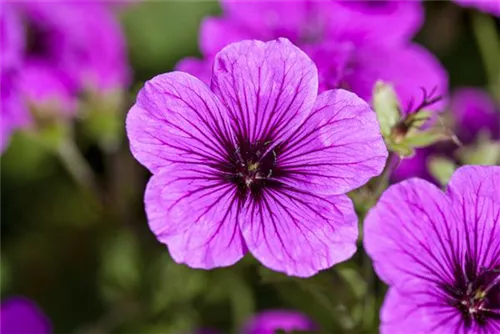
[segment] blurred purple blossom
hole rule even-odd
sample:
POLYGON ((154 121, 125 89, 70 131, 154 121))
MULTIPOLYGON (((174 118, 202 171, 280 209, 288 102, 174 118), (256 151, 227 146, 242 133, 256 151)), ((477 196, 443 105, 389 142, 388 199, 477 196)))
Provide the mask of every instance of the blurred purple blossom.
POLYGON ((486 91, 478 88, 464 87, 455 91, 452 98, 450 108, 453 115, 456 121, 456 134, 461 141, 466 144, 473 142, 476 137, 482 132, 488 133, 493 139, 500 139, 500 113, 493 100, 486 91))
POLYGON ((296 311, 286 310, 268 310, 257 314, 246 323, 242 330, 242 334, 274 334, 279 330, 285 333, 289 333, 297 331, 313 331, 318 327, 308 317, 303 314, 296 311))
POLYGON ((0 108, 1 116, 0 122, 1 126, 0 131, 0 153, 4 151, 8 143, 11 133, 18 128, 29 125, 29 116, 19 92, 19 86, 18 77, 22 61, 23 40, 22 33, 22 23, 20 18, 10 5, 2 3, 2 9, 0 12, 0 46, 1 50, 0 67, 0 108))
POLYGON ((102 94, 110 93, 117 89, 123 89, 128 83, 130 74, 127 62, 125 43, 119 24, 108 8, 101 3, 80 1, 17 1, 2 3, 1 67, 2 103, 2 149, 5 147, 11 132, 29 123, 30 117, 26 107, 31 106, 60 115, 71 116, 76 112, 79 93, 84 91, 102 94))
POLYGON ((0 333, 5 334, 49 334, 52 330, 51 325, 49 320, 38 307, 34 302, 29 299, 22 297, 12 297, 3 301, 2 300, 0 314, 0 333))
POLYGON ((410 328, 412 333, 500 333, 500 166, 467 166, 458 169, 450 180, 447 191, 443 192, 431 183, 420 179, 411 179, 392 186, 383 194, 379 202, 367 215, 364 226, 364 247, 374 262, 374 267, 380 278, 390 286, 381 313, 381 333, 404 333, 410 328))
POLYGON ((496 0, 452 0, 456 3, 465 7, 469 7, 478 9, 486 13, 487 13, 500 17, 500 1, 496 0))
POLYGON ((211 268, 233 265, 249 251, 267 267, 296 276, 310 276, 350 257, 356 251, 357 219, 350 199, 344 194, 362 185, 382 171, 387 155, 375 114, 366 103, 355 95, 344 90, 326 91, 318 95, 318 76, 316 67, 310 58, 285 38, 269 42, 245 41, 225 47, 215 58, 211 88, 192 76, 179 71, 157 76, 145 84, 127 118, 127 130, 132 154, 154 174, 146 188, 145 205, 150 227, 160 241, 166 244, 174 261, 198 268, 211 268))
MULTIPOLYGON (((205 59, 189 58, 180 62, 177 68, 190 73, 209 83, 213 57, 221 48, 230 43, 244 39, 270 40, 280 37, 288 38, 307 53, 317 65, 320 77, 320 91, 335 88, 345 88, 354 92, 366 101, 370 101, 374 84, 378 79, 393 83, 404 107, 420 96, 422 87, 429 91, 436 88, 439 95, 447 95, 447 73, 434 56, 422 47, 409 41, 422 25, 424 15, 422 4, 416 1, 303 1, 222 1, 224 16, 208 18, 204 21, 200 30, 200 47, 205 59)), ((439 111, 442 107, 443 103, 437 103, 431 107, 439 111)))

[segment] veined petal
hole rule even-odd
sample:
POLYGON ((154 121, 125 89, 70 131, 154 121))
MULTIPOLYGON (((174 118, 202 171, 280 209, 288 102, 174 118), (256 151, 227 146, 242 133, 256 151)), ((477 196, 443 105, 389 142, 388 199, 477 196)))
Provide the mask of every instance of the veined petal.
POLYGON ((282 152, 278 157, 278 167, 286 171, 285 182, 292 186, 306 190, 312 189, 316 192, 331 194, 343 194, 364 184, 371 178, 381 173, 384 167, 387 156, 387 150, 381 135, 379 125, 374 112, 365 102, 354 94, 344 90, 339 89, 324 92, 318 96, 314 110, 307 119, 281 148, 282 152))
POLYGON ((173 72, 160 75, 147 82, 144 88, 139 92, 136 103, 129 112, 127 118, 127 131, 132 152, 137 160, 154 173, 162 166, 172 163, 211 165, 224 163, 228 160, 225 144, 235 148, 226 109, 219 100, 204 83, 188 74, 179 72, 173 72))
POLYGON ((248 202, 245 208, 245 216, 240 222, 243 235, 249 250, 262 264, 270 268, 293 276, 306 277, 312 276, 319 271, 330 267, 351 257, 356 252, 356 242, 358 234, 357 223, 357 217, 353 209, 351 200, 346 195, 322 197, 303 191, 290 188, 281 188, 275 190, 267 188, 265 193, 258 201, 248 202))
POLYGON ((461 317, 459 312, 453 307, 445 304, 441 292, 434 287, 426 285, 421 282, 410 281, 407 285, 411 285, 411 287, 406 287, 404 293, 400 293, 396 288, 390 288, 387 293, 381 311, 381 325, 380 330, 381 334, 407 334, 411 327, 411 334, 446 334, 459 333, 461 329, 461 317))
POLYGON ((174 164, 159 170, 150 180, 147 187, 145 197, 145 206, 150 228, 159 240, 168 246, 171 255, 176 262, 187 264, 192 267, 209 269, 216 267, 232 265, 244 256, 246 252, 246 247, 242 238, 238 222, 241 212, 241 208, 235 195, 236 188, 224 181, 217 172, 209 167, 174 164))
POLYGON ((392 186, 386 190, 375 207, 370 210, 364 222, 364 243, 365 249, 374 262, 374 267, 380 278, 391 286, 399 287, 410 280, 419 279, 433 284, 454 283, 453 273, 457 263, 462 263, 463 255, 460 251, 461 247, 459 217, 452 211, 451 202, 443 192, 431 183, 418 179, 410 179, 392 186))
POLYGON ((465 242, 464 250, 470 257, 476 270, 480 270, 484 267, 489 268, 500 266, 500 167, 496 166, 464 166, 455 171, 449 183, 448 192, 459 216, 461 217, 462 237, 465 242))
POLYGON ((212 81, 212 90, 218 95, 229 110, 230 115, 234 130, 239 138, 243 138, 251 143, 272 141, 272 145, 278 144, 283 138, 297 127, 311 111, 317 96, 318 84, 318 76, 316 67, 309 57, 286 39, 283 38, 265 43, 260 41, 244 41, 230 45, 219 52, 215 59, 212 81))

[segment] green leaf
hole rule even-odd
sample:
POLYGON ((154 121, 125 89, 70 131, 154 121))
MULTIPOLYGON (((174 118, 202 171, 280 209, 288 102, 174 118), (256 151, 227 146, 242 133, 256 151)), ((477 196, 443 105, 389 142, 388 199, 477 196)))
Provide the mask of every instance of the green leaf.
POLYGON ((446 129, 442 128, 438 129, 437 128, 424 131, 414 132, 410 132, 404 139, 400 144, 413 148, 420 148, 427 147, 438 142, 452 140, 455 138, 454 134, 450 131, 446 129))
POLYGON ((378 81, 375 85, 373 95, 373 103, 375 111, 377 115, 378 120, 380 124, 382 134, 386 137, 390 135, 392 128, 398 123, 401 118, 400 107, 399 102, 392 86, 381 81, 378 81))
POLYGON ((428 161, 428 167, 430 174, 444 186, 446 185, 453 174, 457 167, 455 163, 451 160, 447 158, 443 157, 439 157, 431 156, 428 161))

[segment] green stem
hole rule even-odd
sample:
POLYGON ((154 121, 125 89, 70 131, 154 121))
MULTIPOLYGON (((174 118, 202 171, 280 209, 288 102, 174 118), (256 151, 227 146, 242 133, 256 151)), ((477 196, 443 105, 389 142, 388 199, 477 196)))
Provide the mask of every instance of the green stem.
POLYGON ((485 69, 488 80, 489 89, 493 93, 493 97, 497 95, 497 90, 500 83, 500 42, 499 37, 496 31, 495 23, 493 17, 479 12, 475 12, 472 17, 472 27, 479 49, 485 69))
POLYGON ((93 171, 75 144, 71 139, 67 139, 62 142, 57 151, 58 155, 66 169, 73 178, 84 190, 93 195, 99 200, 99 192, 93 171))
POLYGON ((379 177, 378 178, 377 183, 374 189, 373 194, 373 200, 376 202, 380 196, 386 188, 389 182, 391 175, 393 171, 393 165, 396 158, 397 160, 397 155, 393 152, 389 152, 389 155, 387 159, 386 164, 383 171, 379 177))

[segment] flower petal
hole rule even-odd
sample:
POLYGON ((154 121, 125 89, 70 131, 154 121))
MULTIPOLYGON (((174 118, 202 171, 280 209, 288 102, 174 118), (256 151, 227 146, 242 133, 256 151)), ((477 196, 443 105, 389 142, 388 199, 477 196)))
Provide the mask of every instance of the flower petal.
POLYGON ((422 4, 418 1, 343 1, 317 2, 324 7, 331 6, 323 10, 329 15, 330 30, 340 39, 356 41, 360 45, 368 43, 374 43, 378 44, 385 43, 397 43, 409 41, 418 32, 424 21, 424 9, 422 4))
POLYGON ((374 262, 374 267, 380 278, 391 286, 403 285, 407 281, 417 278, 430 283, 445 282, 453 282, 453 274, 456 263, 461 263, 463 254, 459 252, 460 247, 459 232, 460 225, 459 218, 451 208, 451 202, 442 191, 429 182, 419 179, 410 179, 392 186, 386 190, 375 207, 370 210, 364 222, 364 247, 374 262))
MULTIPOLYGON (((429 93, 435 91, 434 96, 441 96, 446 97, 448 88, 448 76, 444 68, 430 52, 415 43, 407 46, 387 47, 370 47, 363 51, 358 52, 352 68, 352 73, 344 79, 352 91, 367 101, 371 101, 373 88, 376 81, 381 80, 392 83, 398 95, 403 111, 407 111, 412 103, 415 107, 423 100, 422 89, 429 93)), ((430 110, 441 111, 445 105, 445 101, 440 101, 429 107, 430 110)))
POLYGON ((229 110, 233 127, 240 138, 244 138, 251 143, 271 141, 275 144, 279 143, 286 134, 294 130, 311 111, 317 96, 318 84, 318 76, 316 67, 309 57, 286 39, 279 39, 267 43, 256 41, 244 41, 230 45, 219 52, 215 59, 212 81, 212 89, 222 100, 229 110))
POLYGON ((285 332, 306 331, 312 331, 316 329, 316 325, 305 315, 296 311, 275 309, 273 310, 264 311, 256 315, 249 320, 242 331, 243 334, 274 334, 280 330, 285 332))
POLYGON ((72 116, 76 113, 77 105, 77 91, 70 78, 58 69, 43 63, 34 61, 26 61, 22 69, 19 73, 19 89, 23 96, 29 104, 42 108, 48 111, 56 112, 61 116, 72 116))
POLYGON ((412 334, 450 334, 460 332, 461 316, 457 309, 444 303, 436 288, 413 282, 410 283, 414 285, 410 288, 406 288, 404 293, 399 292, 396 288, 390 288, 387 292, 384 303, 381 309, 381 326, 380 330, 381 334, 407 334, 410 327, 412 334))
POLYGON ((247 202, 244 219, 240 220, 242 232, 250 252, 265 266, 292 276, 307 277, 314 275, 319 271, 330 267, 351 257, 356 252, 356 242, 358 234, 357 223, 357 218, 350 199, 346 195, 321 197, 303 191, 290 188, 280 188, 278 189, 267 189, 260 200, 247 202))
POLYGON ((455 91, 452 98, 450 109, 455 117, 457 124, 457 134, 461 142, 466 143, 470 143, 474 141, 481 132, 487 132, 495 139, 500 138, 500 116, 495 107, 494 101, 487 92, 481 89, 468 87, 464 87, 455 91))
POLYGON ((187 57, 178 62, 175 67, 177 71, 185 72, 190 74, 196 77, 200 80, 204 82, 205 84, 209 85, 211 81, 213 58, 205 59, 200 59, 192 57, 187 57))
POLYGON ((250 30, 240 26, 237 21, 230 20, 222 18, 216 18, 208 17, 202 23, 200 29, 200 48, 204 56, 208 57, 215 56, 217 52, 218 52, 226 46, 231 43, 253 38, 260 39, 253 33, 250 30))
POLYGON ((225 146, 233 141, 226 109, 204 83, 186 73, 178 72, 172 72, 155 77, 146 83, 143 89, 139 92, 136 104, 130 110, 127 117, 127 131, 132 152, 137 160, 154 173, 162 166, 172 163, 195 164, 216 164, 227 161, 225 146))
POLYGON ((179 263, 184 263, 192 267, 206 269, 223 266, 229 266, 241 259, 246 252, 246 247, 242 237, 238 223, 241 208, 235 195, 236 188, 219 177, 211 167, 180 165, 175 164, 163 168, 149 180, 145 195, 145 206, 149 224, 151 229, 159 241, 167 245, 173 259, 179 263))
POLYGON ((456 170, 449 183, 448 190, 454 205, 461 217, 463 237, 466 243, 465 250, 476 263, 476 270, 484 267, 491 268, 500 265, 500 166, 465 166, 456 170))
POLYGON ((292 2, 286 1, 268 1, 222 0, 222 6, 228 20, 236 24, 245 28, 248 32, 252 34, 251 37, 266 41, 280 37, 284 37, 296 42, 303 34, 302 30, 309 28, 313 25, 311 7, 314 7, 310 1, 306 0, 296 0, 292 2))
POLYGON ((24 333, 28 333, 45 334, 52 333, 52 326, 50 321, 36 303, 27 298, 19 296, 15 296, 2 301, 0 311, 0 332, 5 334, 24 333))
POLYGON ((381 135, 379 125, 374 112, 364 101, 351 92, 339 89, 324 92, 318 96, 314 110, 303 124, 295 132, 291 134, 290 138, 282 148, 283 152, 278 157, 278 167, 286 171, 285 180, 289 185, 306 190, 330 194, 343 194, 364 184, 371 178, 382 173, 388 153, 381 135))

